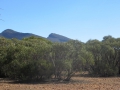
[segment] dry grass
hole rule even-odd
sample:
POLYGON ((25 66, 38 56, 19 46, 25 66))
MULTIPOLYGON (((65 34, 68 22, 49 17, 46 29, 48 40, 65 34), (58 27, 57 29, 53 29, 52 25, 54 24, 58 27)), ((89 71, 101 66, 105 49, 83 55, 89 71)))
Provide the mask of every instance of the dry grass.
POLYGON ((58 83, 54 82, 43 84, 37 83, 36 85, 35 83, 29 84, 11 83, 13 82, 9 80, 0 79, 0 90, 120 90, 120 77, 103 78, 99 78, 85 77, 73 77, 70 82, 60 82, 58 83))

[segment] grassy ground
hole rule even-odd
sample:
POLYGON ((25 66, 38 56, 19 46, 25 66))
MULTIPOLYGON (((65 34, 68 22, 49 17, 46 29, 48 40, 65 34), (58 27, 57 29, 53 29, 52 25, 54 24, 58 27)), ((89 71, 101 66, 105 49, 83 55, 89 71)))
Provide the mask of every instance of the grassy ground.
POLYGON ((5 79, 0 79, 0 90, 120 90, 120 77, 115 77, 105 78, 101 78, 85 77, 81 77, 75 76, 74 78, 73 76, 70 82, 50 82, 42 84, 38 83, 31 83, 27 84, 23 83, 25 84, 21 83, 14 83, 13 81, 5 79))

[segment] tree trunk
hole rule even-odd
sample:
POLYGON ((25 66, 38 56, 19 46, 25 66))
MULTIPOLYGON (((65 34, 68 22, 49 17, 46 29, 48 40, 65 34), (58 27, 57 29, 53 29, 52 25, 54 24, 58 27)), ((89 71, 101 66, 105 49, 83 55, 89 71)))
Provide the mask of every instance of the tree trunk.
POLYGON ((118 73, 120 76, 120 65, 119 63, 119 67, 118 70, 119 68, 119 73, 118 73))

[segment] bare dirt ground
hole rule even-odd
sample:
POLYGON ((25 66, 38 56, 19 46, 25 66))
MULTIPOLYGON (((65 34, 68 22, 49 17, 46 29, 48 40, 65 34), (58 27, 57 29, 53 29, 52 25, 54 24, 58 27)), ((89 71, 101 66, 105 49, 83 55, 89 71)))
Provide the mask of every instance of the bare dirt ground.
POLYGON ((104 78, 100 78, 84 77, 73 77, 70 82, 57 82, 59 83, 55 82, 47 83, 43 84, 37 83, 26 84, 14 83, 12 81, 3 79, 0 79, 0 90, 120 90, 120 77, 116 77, 104 78))

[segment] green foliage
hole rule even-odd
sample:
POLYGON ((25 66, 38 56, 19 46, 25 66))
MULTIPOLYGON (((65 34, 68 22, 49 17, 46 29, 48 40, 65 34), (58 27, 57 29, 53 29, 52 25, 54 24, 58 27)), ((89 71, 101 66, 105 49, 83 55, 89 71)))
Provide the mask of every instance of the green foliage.
POLYGON ((91 73, 96 75, 99 76, 114 76, 118 74, 118 70, 119 68, 117 62, 119 62, 119 58, 117 57, 119 57, 118 53, 119 55, 118 51, 115 50, 116 45, 115 44, 116 40, 110 36, 106 37, 108 36, 104 37, 104 38, 103 42, 95 41, 95 40, 87 42, 87 50, 91 52, 93 54, 94 58, 94 65, 91 65, 91 69, 90 71, 91 73))
POLYGON ((28 63, 24 64, 24 65, 21 69, 21 71, 20 76, 22 76, 18 78, 21 80, 25 80, 23 81, 29 80, 27 81, 34 80, 44 80, 48 78, 52 75, 52 68, 53 70, 52 64, 44 60, 39 60, 37 61, 32 61, 28 63))
POLYGON ((102 41, 94 40, 90 40, 86 43, 81 42, 77 40, 72 40, 68 42, 64 43, 53 43, 43 38, 39 38, 33 37, 25 38, 21 40, 0 38, 0 77, 8 77, 14 79, 16 79, 22 81, 34 81, 38 80, 41 81, 49 79, 53 76, 57 79, 60 80, 65 80, 69 81, 74 74, 75 72, 82 71, 89 71, 90 74, 97 76, 113 76, 120 75, 120 38, 116 39, 110 36, 105 36, 102 41))
POLYGON ((0 63, 1 65, 0 69, 1 73, 2 74, 7 77, 20 80, 32 80, 41 78, 45 77, 49 77, 51 76, 53 67, 48 57, 49 57, 49 53, 51 49, 51 45, 52 43, 44 39, 31 37, 23 40, 12 39, 10 40, 2 38, 3 40, 1 40, 2 43, 0 44, 4 44, 6 45, 1 45, 1 52, 0 63), (33 43, 32 41, 34 41, 34 45, 33 43), (5 42, 3 42, 4 39, 5 42), (39 72, 41 73, 38 73, 39 72))
POLYGON ((73 49, 73 47, 68 43, 54 43, 53 45, 51 59, 53 63, 54 67, 54 72, 55 78, 61 79, 65 79, 62 77, 66 77, 68 76, 62 73, 65 72, 65 73, 68 72, 70 73, 72 69, 71 64, 72 66, 72 59, 70 57, 72 53, 73 49))

